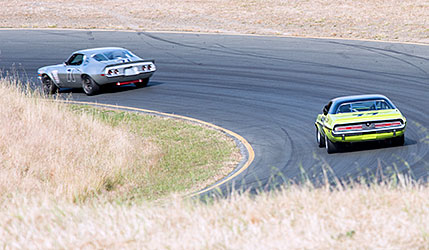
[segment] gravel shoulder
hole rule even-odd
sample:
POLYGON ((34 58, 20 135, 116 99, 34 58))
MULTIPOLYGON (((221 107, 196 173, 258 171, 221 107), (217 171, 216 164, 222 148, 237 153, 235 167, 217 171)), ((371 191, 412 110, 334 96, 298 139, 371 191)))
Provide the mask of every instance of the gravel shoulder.
POLYGON ((223 0, 201 1, 196 0, 180 1, 171 0, 146 2, 119 0, 112 1, 108 0, 67 1, 57 0, 33 1, 27 0, 14 0, 3 3, 0 9, 0 27, 7 28, 68 28, 130 30, 147 31, 181 31, 218 33, 270 35, 312 37, 328 37, 392 41, 429 43, 429 2, 424 0, 363 0, 359 1, 311 0, 298 1, 286 0, 223 0))

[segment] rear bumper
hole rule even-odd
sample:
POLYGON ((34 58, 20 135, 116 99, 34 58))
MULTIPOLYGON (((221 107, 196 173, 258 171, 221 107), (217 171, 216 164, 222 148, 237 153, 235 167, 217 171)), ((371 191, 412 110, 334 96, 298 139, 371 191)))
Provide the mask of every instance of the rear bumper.
POLYGON ((145 80, 141 79, 137 79, 139 80, 135 80, 123 82, 117 82, 116 85, 119 86, 131 84, 141 83, 145 80))
POLYGON ((154 72, 146 72, 148 73, 143 73, 131 76, 127 76, 109 77, 99 75, 99 76, 92 78, 100 85, 112 84, 117 85, 122 85, 135 83, 151 77, 152 76, 154 72))
POLYGON ((396 137, 403 136, 405 132, 405 126, 404 128, 392 129, 373 132, 360 133, 346 134, 342 134, 328 133, 328 135, 329 139, 333 142, 362 142, 369 141, 384 140, 396 137))
POLYGON ((406 124, 401 125, 403 126, 397 127, 388 128, 380 129, 371 129, 360 131, 341 132, 336 132, 332 131, 332 135, 335 137, 350 136, 364 135, 371 134, 378 134, 385 133, 396 132, 401 131, 405 129, 406 124))

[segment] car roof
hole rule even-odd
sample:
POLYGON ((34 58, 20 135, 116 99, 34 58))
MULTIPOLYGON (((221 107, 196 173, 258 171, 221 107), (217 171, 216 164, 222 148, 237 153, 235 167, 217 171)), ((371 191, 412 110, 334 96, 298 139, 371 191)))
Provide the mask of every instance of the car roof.
POLYGON ((86 55, 90 54, 101 53, 114 50, 126 50, 126 49, 119 47, 103 47, 99 48, 95 48, 87 49, 76 51, 73 54, 77 53, 88 54, 86 55))
POLYGON ((364 95, 355 95, 339 97, 335 98, 331 100, 334 103, 340 103, 357 101, 361 101, 379 99, 387 100, 389 99, 385 96, 380 94, 368 94, 364 95))
POLYGON ((364 95, 354 95, 339 97, 335 98, 331 100, 332 103, 330 108, 329 111, 330 114, 334 114, 339 106, 344 103, 351 102, 359 101, 374 100, 380 100, 380 99, 384 100, 390 104, 393 108, 397 108, 396 107, 386 96, 379 94, 368 94, 364 95))

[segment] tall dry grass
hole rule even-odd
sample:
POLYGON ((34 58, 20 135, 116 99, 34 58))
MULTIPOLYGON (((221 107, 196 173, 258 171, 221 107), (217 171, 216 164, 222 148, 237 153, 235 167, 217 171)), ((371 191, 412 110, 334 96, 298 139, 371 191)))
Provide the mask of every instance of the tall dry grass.
POLYGON ((144 164, 150 161, 150 157, 156 149, 150 142, 140 140, 125 130, 117 127, 113 128, 104 124, 85 114, 77 115, 59 104, 42 98, 32 98, 31 95, 38 95, 28 91, 24 91, 11 84, 8 79, 0 79, 0 199, 13 193, 23 193, 30 195, 45 193, 56 197, 79 198, 108 189, 110 184, 123 171, 134 167, 138 164, 144 164))
POLYGON ((227 249, 429 249, 429 187, 406 184, 402 186, 382 185, 356 185, 352 188, 332 190, 323 188, 318 189, 294 186, 277 192, 265 193, 252 197, 245 195, 234 195, 228 199, 221 199, 209 204, 190 202, 175 198, 162 205, 147 203, 140 205, 125 205, 100 201, 77 205, 72 203, 55 201, 46 198, 28 199, 20 197, 12 197, 2 208, 0 219, 0 246, 4 248, 61 249, 227 249))

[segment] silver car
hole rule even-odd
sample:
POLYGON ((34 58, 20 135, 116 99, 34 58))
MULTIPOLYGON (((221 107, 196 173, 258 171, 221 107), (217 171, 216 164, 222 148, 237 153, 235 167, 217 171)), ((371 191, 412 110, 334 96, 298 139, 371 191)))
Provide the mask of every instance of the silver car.
POLYGON ((53 94, 61 88, 82 88, 87 95, 92 95, 97 93, 102 85, 106 85, 110 84, 115 85, 135 84, 138 88, 147 86, 149 79, 157 69, 153 60, 144 60, 124 48, 110 47, 98 48, 82 50, 74 52, 63 64, 48 66, 38 69, 38 77, 42 84, 43 90, 45 94, 53 94))

